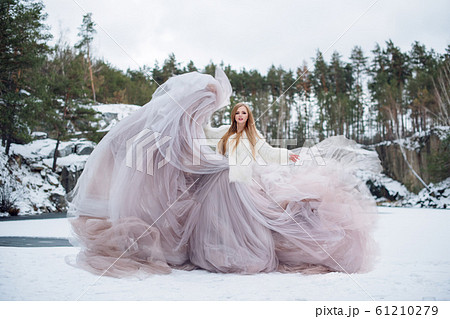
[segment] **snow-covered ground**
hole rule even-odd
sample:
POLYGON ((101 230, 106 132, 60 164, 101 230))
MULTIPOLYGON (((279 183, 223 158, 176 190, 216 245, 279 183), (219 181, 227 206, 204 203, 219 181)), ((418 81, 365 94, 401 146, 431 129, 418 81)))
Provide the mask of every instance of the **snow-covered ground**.
MULTIPOLYGON (((450 223, 450 210, 379 207, 380 220, 375 235, 380 247, 380 258, 374 270, 365 274, 332 273, 317 275, 287 274, 276 273, 249 275, 223 274, 210 273, 202 270, 188 271, 174 270, 170 275, 153 275, 142 280, 137 279, 119 279, 107 277, 100 277, 66 264, 65 257, 73 258, 79 249, 74 247, 48 248, 28 248, 0 247, 0 300, 7 300, 373 300, 383 301, 394 300, 450 300, 450 236, 448 231, 450 223)), ((65 238, 71 234, 66 219, 42 219, 34 220, 0 222, 0 236, 60 237, 65 238)))

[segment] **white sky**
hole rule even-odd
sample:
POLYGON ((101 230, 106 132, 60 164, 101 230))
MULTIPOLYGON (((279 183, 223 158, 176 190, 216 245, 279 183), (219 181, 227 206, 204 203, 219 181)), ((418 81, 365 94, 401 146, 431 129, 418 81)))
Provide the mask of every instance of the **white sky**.
MULTIPOLYGON (((272 64, 294 69, 305 61, 310 64, 318 48, 323 52, 365 12, 377 0, 327 0, 291 1, 287 0, 257 1, 238 0, 222 1, 193 0, 189 1, 163 0, 142 1, 136 0, 43 0, 48 17, 46 23, 52 27, 51 31, 57 40, 62 30, 71 44, 76 43, 78 30, 85 12, 91 12, 97 25, 93 52, 96 57, 102 57, 115 66, 125 70, 129 67, 134 70, 145 64, 152 67, 157 59, 161 65, 172 51, 184 67, 191 59, 199 69, 210 62, 230 64, 234 69, 258 69, 263 75, 272 64)), ((415 39, 442 54, 450 41, 450 0, 380 0, 345 33, 324 56, 328 60, 335 49, 347 59, 353 46, 360 45, 368 56, 377 42, 382 45, 390 39, 403 50, 409 50, 415 39)))

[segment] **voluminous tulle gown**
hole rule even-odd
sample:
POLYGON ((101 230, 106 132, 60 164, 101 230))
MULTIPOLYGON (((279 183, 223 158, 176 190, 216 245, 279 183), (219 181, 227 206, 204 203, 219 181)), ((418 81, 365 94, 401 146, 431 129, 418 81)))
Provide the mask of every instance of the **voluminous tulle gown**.
POLYGON ((371 236, 377 214, 376 205, 363 181, 353 174, 359 169, 380 171, 380 164, 376 153, 360 149, 356 143, 341 136, 326 139, 314 147, 322 163, 313 156, 302 156, 304 148, 293 150, 301 155, 301 165, 253 165, 252 184, 229 182, 229 161, 209 147, 204 147, 194 141, 206 138, 202 125, 208 121, 213 112, 228 104, 231 93, 231 86, 224 72, 218 68, 215 77, 194 72, 173 77, 156 90, 150 102, 121 121, 106 134, 89 157, 74 189, 69 195, 69 219, 73 232, 72 244, 82 247, 75 259, 68 255, 67 262, 94 273, 120 277, 139 274, 170 273, 172 269, 204 269, 214 272, 249 274, 274 271, 316 273, 338 271, 350 273, 368 271, 374 263, 376 245, 371 236))

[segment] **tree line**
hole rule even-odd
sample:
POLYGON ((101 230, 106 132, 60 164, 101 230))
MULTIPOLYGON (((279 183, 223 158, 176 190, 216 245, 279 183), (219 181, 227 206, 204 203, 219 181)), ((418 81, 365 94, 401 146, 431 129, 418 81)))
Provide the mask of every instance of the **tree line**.
MULTIPOLYGON (((221 64, 233 87, 232 105, 239 100, 250 104, 260 129, 269 139, 282 138, 295 138, 299 147, 307 139, 319 140, 329 136, 341 134, 362 143, 371 143, 403 137, 432 128, 437 125, 450 125, 450 44, 444 53, 438 53, 415 41, 408 52, 404 52, 389 39, 384 45, 376 44, 368 56, 359 45, 354 47, 347 60, 335 51, 328 62, 319 49, 309 65, 306 61, 294 70, 272 65, 265 75, 254 69, 237 70, 228 65, 221 64)), ((103 136, 95 131, 95 112, 87 106, 94 103, 122 103, 142 105, 148 102, 156 88, 172 76, 188 72, 197 71, 213 75, 217 66, 212 62, 200 69, 191 60, 183 66, 172 52, 163 63, 156 62, 152 67, 144 66, 136 70, 120 70, 104 60, 92 56, 92 42, 97 30, 91 14, 86 14, 81 22, 78 35, 79 40, 73 47, 61 38, 52 47, 48 43, 52 37, 44 22, 46 17, 43 4, 26 0, 3 0, 0 5, 0 110, 1 114, 0 127, 2 142, 8 154, 11 143, 28 143, 32 131, 43 130, 58 141, 81 134, 97 141, 103 136)), ((229 121, 231 106, 216 113, 213 119, 217 125, 229 121)))

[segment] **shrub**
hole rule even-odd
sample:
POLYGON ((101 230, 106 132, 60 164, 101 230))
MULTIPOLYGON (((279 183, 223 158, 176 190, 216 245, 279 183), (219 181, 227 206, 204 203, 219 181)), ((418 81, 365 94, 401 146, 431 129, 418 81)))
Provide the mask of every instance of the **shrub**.
POLYGON ((13 193, 16 188, 16 182, 10 174, 9 179, 0 180, 0 212, 7 212, 11 216, 17 216, 20 211, 15 205, 17 198, 13 193))

